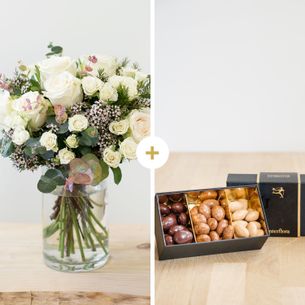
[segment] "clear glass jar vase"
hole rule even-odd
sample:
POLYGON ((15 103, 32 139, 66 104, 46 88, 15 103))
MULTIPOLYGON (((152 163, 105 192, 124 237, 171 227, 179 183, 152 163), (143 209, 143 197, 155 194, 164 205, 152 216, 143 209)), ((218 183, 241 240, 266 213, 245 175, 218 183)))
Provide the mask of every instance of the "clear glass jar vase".
POLYGON ((104 181, 96 186, 78 185, 74 185, 72 193, 63 187, 58 187, 51 193, 43 195, 43 252, 44 260, 47 266, 58 271, 75 272, 84 272, 96 269, 102 267, 107 261, 109 257, 109 249, 108 242, 109 236, 108 229, 106 225, 106 208, 107 204, 106 187, 106 182, 104 181))

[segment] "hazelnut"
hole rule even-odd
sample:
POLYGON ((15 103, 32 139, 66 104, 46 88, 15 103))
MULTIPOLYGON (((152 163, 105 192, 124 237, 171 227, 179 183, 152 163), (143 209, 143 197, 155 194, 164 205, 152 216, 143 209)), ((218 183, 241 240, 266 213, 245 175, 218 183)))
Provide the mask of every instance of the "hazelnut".
POLYGON ((197 243, 198 242, 207 242, 211 241, 211 239, 209 235, 205 234, 203 234, 196 236, 197 243))
POLYGON ((196 207, 194 207, 190 210, 190 214, 191 216, 195 215, 199 213, 198 208, 199 207, 194 206, 196 207))
POLYGON ((200 223, 194 226, 195 233, 198 235, 203 234, 208 234, 210 231, 210 227, 205 223, 200 223))
POLYGON ((212 231, 216 230, 218 223, 216 219, 214 218, 209 218, 207 222, 207 223, 212 231))
POLYGON ((211 209, 205 204, 201 203, 199 207, 199 212, 204 215, 207 219, 211 217, 211 209))
POLYGON ((222 236, 224 240, 227 239, 232 239, 234 234, 234 229, 232 225, 229 225, 224 228, 222 236))
POLYGON ((223 207, 219 206, 214 206, 211 211, 212 217, 216 219, 218 221, 222 221, 220 220, 224 219, 225 215, 225 211, 223 207))
POLYGON ((199 199, 203 201, 207 199, 213 199, 217 198, 218 194, 217 195, 217 191, 213 190, 208 190, 210 191, 205 191, 200 193, 198 197, 199 199))
POLYGON ((209 234, 209 235, 211 239, 211 241, 220 240, 220 238, 217 232, 215 231, 211 231, 209 234))
POLYGON ((193 216, 192 215, 192 220, 194 224, 204 223, 208 222, 207 221, 206 217, 202 214, 197 214, 193 216))
POLYGON ((204 200, 202 203, 206 204, 207 206, 211 208, 215 206, 219 206, 219 201, 214 199, 206 199, 208 200, 204 200))

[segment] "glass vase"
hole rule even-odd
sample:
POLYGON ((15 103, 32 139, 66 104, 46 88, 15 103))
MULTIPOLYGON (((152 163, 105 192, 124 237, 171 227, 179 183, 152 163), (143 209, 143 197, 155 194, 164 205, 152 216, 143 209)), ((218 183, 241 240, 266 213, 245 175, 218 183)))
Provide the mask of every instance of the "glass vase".
POLYGON ((105 181, 96 186, 74 185, 73 191, 69 191, 62 187, 57 187, 55 191, 51 193, 43 195, 43 252, 44 260, 47 266, 58 271, 75 272, 83 272, 93 270, 99 268, 105 264, 109 257, 109 249, 108 242, 109 236, 108 229, 106 225, 106 209, 107 205, 106 186, 105 181))

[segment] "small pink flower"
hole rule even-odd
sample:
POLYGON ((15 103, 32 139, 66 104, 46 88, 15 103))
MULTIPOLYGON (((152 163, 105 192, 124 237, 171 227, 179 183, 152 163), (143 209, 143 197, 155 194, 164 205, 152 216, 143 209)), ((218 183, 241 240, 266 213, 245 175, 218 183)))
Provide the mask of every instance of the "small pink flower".
POLYGON ((88 59, 89 61, 95 64, 96 62, 97 64, 97 57, 93 55, 94 56, 89 56, 88 59))
POLYGON ((90 66, 86 65, 88 66, 85 66, 85 70, 88 72, 92 72, 93 70, 90 66))
POLYGON ((55 105, 54 107, 55 117, 56 115, 55 119, 57 123, 61 124, 65 123, 68 117, 66 111, 65 107, 61 105, 55 105))

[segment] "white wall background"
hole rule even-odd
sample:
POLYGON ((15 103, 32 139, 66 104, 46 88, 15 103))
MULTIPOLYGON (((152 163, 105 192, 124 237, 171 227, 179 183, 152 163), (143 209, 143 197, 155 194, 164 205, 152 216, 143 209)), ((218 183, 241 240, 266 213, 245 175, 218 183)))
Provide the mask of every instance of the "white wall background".
POLYGON ((186 151, 300 151, 305 149, 305 18, 305 2, 300 0, 219 0, 215 1, 177 0, 156 0, 156 133, 167 141, 171 150, 186 151))
MULTIPOLYGON (((105 0, 71 1, 49 0, 45 1, 33 0, 23 1, 11 0, 1 3, 0 18, 1 22, 0 71, 8 75, 12 74, 17 61, 21 59, 26 63, 31 63, 43 59, 48 43, 52 41, 63 46, 65 54, 74 57, 91 53, 97 53, 122 57, 128 57, 132 60, 138 62, 144 71, 149 73, 150 47, 150 19, 149 0, 130 0, 126 1, 114 0, 109 1, 105 0)), ((39 222, 41 211, 41 194, 35 189, 40 173, 33 174, 26 172, 19 174, 7 159, 0 158, 0 221, 39 222)), ((120 185, 116 186, 111 182, 109 186, 110 203, 109 208, 109 218, 111 223, 149 223, 149 171, 143 168, 135 161, 124 165, 122 169, 123 173, 123 179, 120 185)))

